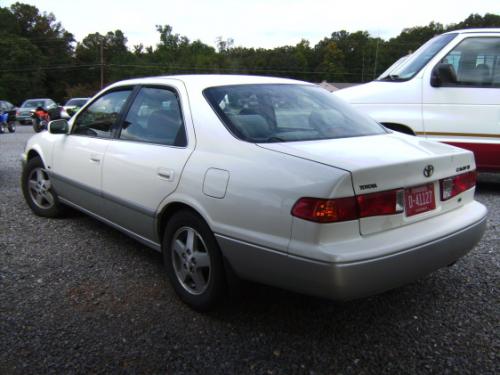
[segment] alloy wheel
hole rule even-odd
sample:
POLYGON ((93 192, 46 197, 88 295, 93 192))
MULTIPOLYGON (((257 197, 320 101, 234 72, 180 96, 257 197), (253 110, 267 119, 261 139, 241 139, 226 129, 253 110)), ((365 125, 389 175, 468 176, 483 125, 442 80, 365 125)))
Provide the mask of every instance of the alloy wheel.
POLYGON ((34 204, 38 207, 42 209, 49 209, 53 207, 55 203, 55 198, 51 191, 51 183, 48 175, 46 171, 42 168, 38 167, 33 169, 30 173, 28 179, 28 189, 30 197, 34 204))
POLYGON ((176 276, 183 288, 191 294, 196 295, 202 294, 207 288, 209 284, 211 275, 211 262, 207 247, 201 235, 194 229, 190 227, 181 227, 175 233, 171 242, 172 260, 174 271, 176 276))

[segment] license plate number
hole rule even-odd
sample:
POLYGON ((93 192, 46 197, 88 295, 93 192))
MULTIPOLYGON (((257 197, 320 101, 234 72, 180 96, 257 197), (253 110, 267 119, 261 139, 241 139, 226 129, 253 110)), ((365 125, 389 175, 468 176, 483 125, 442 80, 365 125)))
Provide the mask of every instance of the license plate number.
POLYGON ((411 216, 425 212, 435 209, 434 186, 433 184, 427 184, 419 186, 405 189, 405 208, 406 216, 411 216))

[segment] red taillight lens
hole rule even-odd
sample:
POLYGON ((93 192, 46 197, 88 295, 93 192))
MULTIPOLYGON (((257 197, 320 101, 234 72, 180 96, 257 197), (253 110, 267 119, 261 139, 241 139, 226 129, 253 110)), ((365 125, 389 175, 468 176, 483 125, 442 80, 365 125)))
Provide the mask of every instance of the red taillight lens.
POLYGON ((306 220, 323 223, 327 223, 354 220, 358 218, 356 202, 355 197, 348 197, 346 198, 331 199, 309 198, 300 198, 295 204, 292 209, 292 215, 299 218, 306 220))
POLYGON ((393 190, 361 195, 356 197, 359 209, 359 214, 360 218, 373 216, 388 215, 399 213, 403 211, 404 207, 404 190, 402 189, 393 190))
POLYGON ((470 189, 476 185, 476 178, 477 174, 476 171, 472 171, 466 173, 451 177, 440 180, 441 201, 445 201, 452 198, 457 195, 465 191, 470 189))
POLYGON ((382 192, 360 195, 361 196, 332 199, 310 198, 300 198, 295 204, 292 209, 292 215, 302 219, 322 223, 328 223, 352 220, 370 216, 389 215, 403 212, 404 208, 404 189, 396 189, 382 192))

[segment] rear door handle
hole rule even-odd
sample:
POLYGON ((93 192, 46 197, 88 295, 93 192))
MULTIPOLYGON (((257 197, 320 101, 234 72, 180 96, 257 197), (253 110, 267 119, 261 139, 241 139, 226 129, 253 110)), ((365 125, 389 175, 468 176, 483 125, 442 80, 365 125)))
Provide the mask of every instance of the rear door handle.
POLYGON ((174 179, 174 171, 171 169, 162 168, 158 168, 157 171, 157 175, 162 179, 168 180, 169 181, 173 181, 174 179))
POLYGON ((90 155, 90 159, 92 162, 99 163, 100 163, 102 158, 102 154, 98 154, 93 153, 90 155))

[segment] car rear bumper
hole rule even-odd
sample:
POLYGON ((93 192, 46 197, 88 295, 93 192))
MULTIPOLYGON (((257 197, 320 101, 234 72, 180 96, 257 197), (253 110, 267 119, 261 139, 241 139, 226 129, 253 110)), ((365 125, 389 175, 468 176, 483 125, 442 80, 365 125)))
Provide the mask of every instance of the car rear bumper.
POLYGON ((403 248, 396 252, 358 261, 326 262, 294 256, 252 245, 220 235, 216 235, 222 251, 237 275, 243 278, 264 283, 307 294, 338 300, 354 299, 382 292, 408 283, 453 263, 472 249, 482 237, 486 227, 486 209, 480 203, 475 203, 479 219, 457 230, 428 242, 407 248, 403 248))

